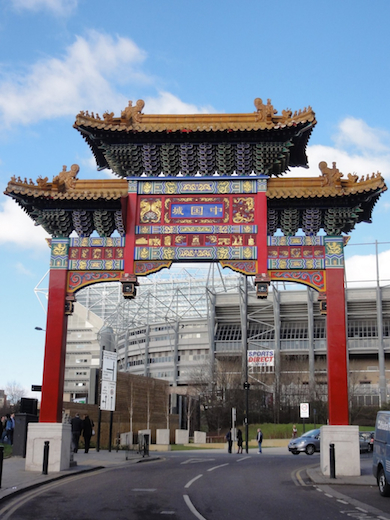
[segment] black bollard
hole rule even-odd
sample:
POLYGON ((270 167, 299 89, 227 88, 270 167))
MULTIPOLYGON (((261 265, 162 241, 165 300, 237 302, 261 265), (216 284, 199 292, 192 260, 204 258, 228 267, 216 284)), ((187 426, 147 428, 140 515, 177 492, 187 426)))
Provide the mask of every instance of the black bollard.
POLYGON ((43 467, 42 474, 47 475, 48 473, 49 452, 49 441, 44 441, 43 460, 43 467))
POLYGON ((332 442, 329 446, 330 462, 330 478, 336 478, 335 467, 335 446, 332 442))
POLYGON ((1 489, 2 477, 3 466, 4 452, 4 447, 2 446, 0 446, 0 487, 1 489))

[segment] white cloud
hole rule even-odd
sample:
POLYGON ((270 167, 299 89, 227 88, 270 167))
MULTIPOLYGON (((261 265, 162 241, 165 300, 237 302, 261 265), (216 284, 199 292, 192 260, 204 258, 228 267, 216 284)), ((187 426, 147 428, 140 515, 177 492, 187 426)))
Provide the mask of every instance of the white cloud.
POLYGON ((21 262, 17 262, 15 266, 17 272, 22 275, 36 278, 36 274, 34 273, 23 265, 21 262))
POLYGON ((348 173, 355 173, 360 176, 380 172, 384 178, 390 179, 390 135, 381 130, 369 127, 364 121, 348 117, 340 122, 337 133, 334 138, 335 146, 328 146, 318 145, 308 146, 307 151, 309 163, 309 169, 295 168, 291 170, 290 176, 317 176, 321 174, 318 165, 321 161, 325 161, 330 168, 333 162, 336 162, 336 166, 340 171, 347 178, 348 173))
POLYGON ((369 127, 365 121, 347 116, 340 124, 338 133, 333 137, 338 148, 345 147, 354 147, 364 154, 369 153, 389 153, 389 148, 390 136, 388 132, 378 129, 369 127))
POLYGON ((45 239, 50 237, 40 226, 35 226, 31 218, 11 199, 7 199, 0 207, 0 244, 12 244, 25 249, 44 249, 48 247, 45 239))
POLYGON ((145 103, 145 108, 149 114, 186 114, 209 113, 214 113, 215 111, 212 106, 200 107, 200 108, 193 104, 183 102, 176 96, 168 92, 160 91, 158 98, 146 98, 145 103))
POLYGON ((29 10, 31 11, 48 10, 52 12, 56 15, 68 15, 76 8, 78 4, 78 0, 11 0, 12 5, 18 10, 29 10))
POLYGON ((127 105, 127 100, 115 90, 115 82, 145 82, 149 82, 148 78, 136 69, 144 61, 146 54, 131 39, 119 37, 115 38, 95 31, 90 31, 87 38, 77 37, 75 42, 68 48, 62 59, 50 58, 36 62, 25 74, 15 78, 3 77, 0 81, 0 114, 5 125, 18 124, 28 125, 43 119, 49 119, 63 116, 74 115, 86 107, 91 111, 104 111, 108 108, 120 109, 127 105))
MULTIPOLYGON (((346 265, 345 269, 347 282, 347 286, 352 287, 362 287, 375 286, 377 277, 376 256, 375 254, 369 254, 365 255, 355 255, 346 259, 345 265, 346 265)), ((389 285, 390 279, 390 250, 378 253, 379 279, 381 285, 389 285)))

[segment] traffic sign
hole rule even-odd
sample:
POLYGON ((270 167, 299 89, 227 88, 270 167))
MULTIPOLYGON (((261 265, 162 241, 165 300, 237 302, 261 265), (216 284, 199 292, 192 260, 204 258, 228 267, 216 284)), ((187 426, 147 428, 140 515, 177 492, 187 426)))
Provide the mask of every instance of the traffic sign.
POLYGON ((101 384, 101 390, 100 409, 108 411, 115 411, 116 391, 116 382, 102 381, 101 384))

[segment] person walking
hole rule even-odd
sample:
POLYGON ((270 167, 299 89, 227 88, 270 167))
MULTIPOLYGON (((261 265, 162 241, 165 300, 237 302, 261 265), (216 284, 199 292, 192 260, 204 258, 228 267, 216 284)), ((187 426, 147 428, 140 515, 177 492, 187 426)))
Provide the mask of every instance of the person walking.
POLYGON ((297 436, 297 428, 295 424, 294 423, 292 430, 292 438, 296 438, 297 436))
POLYGON ((237 454, 243 453, 243 438, 241 429, 238 429, 237 432, 237 445, 238 449, 237 454))
POLYGON ((82 435, 84 439, 85 449, 85 453, 89 452, 90 445, 90 441, 93 433, 94 424, 92 420, 90 419, 88 415, 84 415, 83 422, 83 426, 82 435))
POLYGON ((78 453, 79 442, 80 436, 83 428, 83 424, 81 419, 78 413, 76 413, 74 418, 71 419, 72 444, 72 449, 74 453, 78 453))
POLYGON ((262 448, 263 434, 260 428, 257 430, 257 434, 256 439, 258 443, 258 453, 261 454, 262 452, 262 448))
POLYGON ((232 437, 231 430, 229 430, 226 435, 226 439, 228 443, 228 453, 232 453, 232 446, 233 442, 232 437))

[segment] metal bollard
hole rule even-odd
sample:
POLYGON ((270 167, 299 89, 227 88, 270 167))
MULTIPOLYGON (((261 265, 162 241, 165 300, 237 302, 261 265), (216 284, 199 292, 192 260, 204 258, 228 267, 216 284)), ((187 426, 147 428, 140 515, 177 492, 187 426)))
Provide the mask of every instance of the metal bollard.
POLYGON ((330 464, 330 478, 336 478, 335 467, 335 446, 332 442, 329 446, 330 464))
POLYGON ((0 446, 0 487, 1 489, 2 477, 3 467, 4 451, 4 447, 2 446, 0 446))
POLYGON ((43 461, 43 467, 42 474, 47 475, 48 473, 49 452, 49 441, 44 441, 43 461))

